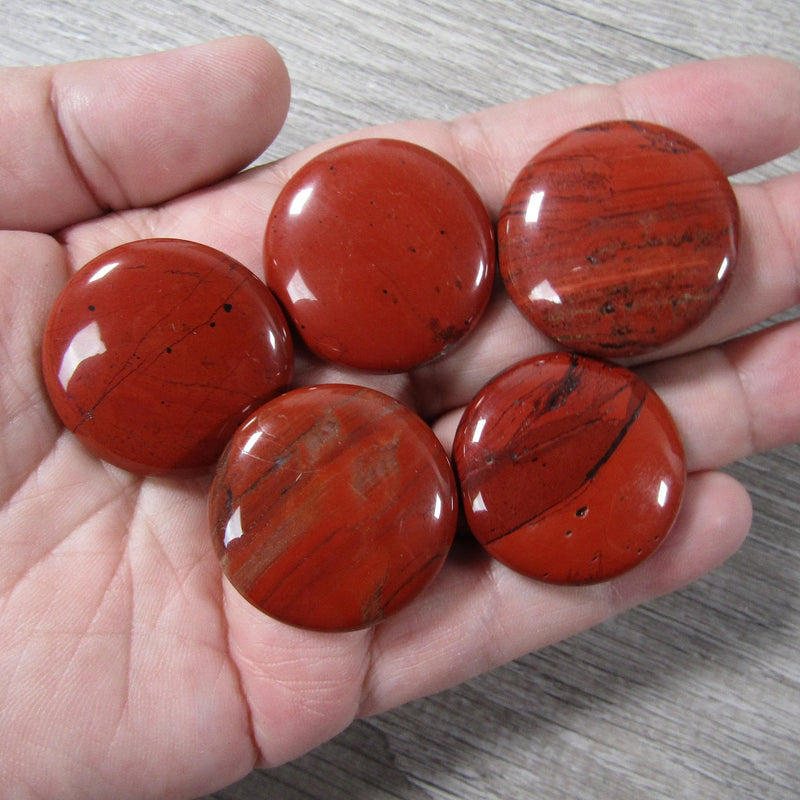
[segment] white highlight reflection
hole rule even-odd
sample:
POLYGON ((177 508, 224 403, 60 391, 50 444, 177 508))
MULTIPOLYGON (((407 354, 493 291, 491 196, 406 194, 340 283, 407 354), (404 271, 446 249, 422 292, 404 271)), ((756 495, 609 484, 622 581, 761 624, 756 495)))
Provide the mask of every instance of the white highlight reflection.
POLYGON ((290 204, 288 212, 290 216, 295 216, 300 215, 311 196, 313 191, 313 185, 302 189, 294 196, 290 204))
POLYGON ((475 286, 476 288, 480 288, 480 287, 486 278, 489 268, 487 263, 481 260, 480 267, 476 275, 475 286))
POLYGON ((309 300, 317 303, 317 298, 305 282, 299 270, 296 270, 287 286, 287 292, 292 302, 297 303, 303 300, 309 300))
POLYGON ((242 453, 246 455, 250 453, 257 443, 261 437, 261 431, 255 431, 248 439, 242 449, 242 453))
POLYGON ((441 519, 443 505, 441 495, 437 494, 435 501, 435 505, 433 513, 434 519, 438 520, 441 519))
POLYGON ((537 301, 541 300, 561 305, 562 301, 559 295, 548 281, 544 280, 534 287, 529 294, 529 299, 532 301, 537 301))
POLYGON ((483 431, 487 423, 487 418, 480 418, 476 425, 471 439, 472 443, 476 443, 480 441, 483 431))
POLYGON ((115 261, 108 264, 97 271, 88 281, 88 283, 95 282, 104 278, 115 269, 120 266, 120 261, 115 261))
POLYGON ((241 520, 241 510, 238 506, 230 518, 226 526, 224 538, 224 545, 226 548, 229 544, 242 536, 244 532, 242 529, 241 520))
POLYGON ((720 280, 724 277, 729 267, 729 258, 725 257, 718 271, 717 275, 717 279, 720 280))
POLYGON ((545 194, 545 191, 539 191, 532 194, 529 199, 524 218, 526 223, 536 223, 538 220, 545 194))
POLYGON ((480 490, 477 495, 474 499, 472 503, 472 509, 473 513, 478 513, 488 511, 481 493, 480 490))
POLYGON ((58 373, 58 379, 64 390, 68 391, 68 385, 76 370, 86 359, 105 353, 107 349, 101 335, 99 324, 94 321, 76 333, 63 356, 58 373))
POLYGON ((669 490, 668 486, 666 482, 662 480, 660 484, 658 492, 657 501, 658 505, 663 508, 666 504, 669 490))

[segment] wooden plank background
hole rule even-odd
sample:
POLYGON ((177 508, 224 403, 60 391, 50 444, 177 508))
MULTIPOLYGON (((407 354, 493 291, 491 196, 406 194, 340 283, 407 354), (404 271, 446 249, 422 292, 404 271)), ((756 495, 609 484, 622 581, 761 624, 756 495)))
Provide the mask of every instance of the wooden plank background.
MULTIPOLYGON (((682 591, 622 615, 586 633, 526 657, 454 689, 355 724, 332 741, 296 761, 268 772, 257 772, 212 796, 221 800, 385 800, 509 798, 651 800, 682 798, 800 798, 800 557, 800 445, 737 463, 730 470, 750 488, 757 515, 745 548, 714 573, 682 591)), ((800 4, 795 0, 665 0, 553 0, 549 2, 466 0, 261 0, 140 0, 3 0, 0 10, 0 64, 31 64, 131 54, 238 33, 254 33, 270 39, 283 54, 293 79, 293 105, 286 127, 263 161, 283 155, 338 133, 371 124, 419 117, 443 118, 577 83, 611 81, 686 60, 747 53, 772 54, 800 62, 800 4)), ((746 176, 752 179, 800 167, 797 154, 746 176)))

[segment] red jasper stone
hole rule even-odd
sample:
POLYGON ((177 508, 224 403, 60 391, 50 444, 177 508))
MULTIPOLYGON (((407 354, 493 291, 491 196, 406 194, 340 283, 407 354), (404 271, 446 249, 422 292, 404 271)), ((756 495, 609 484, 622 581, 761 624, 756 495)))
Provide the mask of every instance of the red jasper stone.
POLYGON ((467 408, 455 436, 454 455, 467 522, 474 535, 492 556, 520 573, 552 583, 579 584, 607 580, 632 568, 654 551, 666 537, 679 510, 685 481, 685 462, 681 441, 669 413, 657 395, 633 373, 615 365, 560 351, 521 362, 490 382, 467 408))
POLYGON ((203 467, 215 462, 239 424, 255 409, 286 387, 293 374, 293 346, 281 309, 267 288, 246 267, 208 246, 176 239, 150 239, 123 244, 93 259, 72 277, 55 303, 48 320, 43 343, 43 369, 46 386, 57 414, 90 450, 108 462, 137 473, 154 473, 203 467))
POLYGON ((340 145, 311 160, 290 179, 274 205, 265 236, 265 266, 268 281, 309 347, 321 357, 342 364, 373 371, 403 371, 435 357, 473 328, 489 300, 495 264, 494 234, 490 219, 477 193, 460 172, 442 157, 412 143, 386 139, 367 139, 340 145))
POLYGON ((739 216, 735 195, 726 177, 708 154, 681 134, 648 122, 612 121, 577 130, 553 142, 527 164, 516 179, 506 199, 498 225, 499 264, 510 297, 534 325, 568 349, 609 358, 636 355, 663 344, 696 326, 717 302, 729 282, 737 255, 739 216))
POLYGON ((374 390, 348 385, 325 385, 293 390, 264 405, 238 430, 220 462, 210 494, 209 511, 214 544, 225 573, 235 588, 252 604, 274 618, 298 627, 339 632, 370 626, 399 611, 431 581, 441 568, 454 536, 457 517, 455 480, 445 450, 425 423, 402 404, 374 390))

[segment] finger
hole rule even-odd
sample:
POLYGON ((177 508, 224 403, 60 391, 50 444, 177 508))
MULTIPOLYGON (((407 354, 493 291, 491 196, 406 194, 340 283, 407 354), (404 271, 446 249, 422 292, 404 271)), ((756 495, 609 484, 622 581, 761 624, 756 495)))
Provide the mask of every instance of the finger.
POLYGON ((366 676, 359 715, 366 716, 453 685, 517 657, 582 631, 628 608, 674 590, 708 573, 739 548, 751 524, 751 505, 746 491, 729 476, 718 473, 704 473, 691 476, 680 515, 662 547, 636 569, 607 583, 581 587, 553 586, 522 577, 484 555, 449 559, 433 586, 402 614, 385 622, 376 631, 370 672, 366 676))
MULTIPOLYGON (((715 347, 654 363, 638 369, 637 373, 651 386, 666 404, 677 426, 685 448, 688 470, 693 471, 717 469, 753 454, 800 441, 800 372, 797 368, 796 354, 800 348, 800 319, 762 330, 715 347)), ((451 448, 463 407, 447 413, 434 423, 433 429, 446 448, 451 448)))
MULTIPOLYGON (((630 366, 637 363, 656 362, 670 356, 699 350, 737 335, 757 324, 800 303, 800 173, 770 180, 758 185, 738 187, 743 229, 740 259, 730 286, 722 301, 698 327, 668 345, 625 363, 630 366)), ((440 362, 421 367, 416 373, 417 383, 424 389, 417 402, 421 413, 429 420, 452 408, 463 405, 500 370, 518 361, 556 348, 555 343, 533 328, 502 291, 497 291, 476 333, 440 362)), ((715 467, 727 462, 703 463, 704 468, 715 467)))
POLYGON ((738 261, 729 286, 722 300, 696 328, 668 344, 627 363, 644 363, 699 349, 739 334, 773 316, 790 309, 800 302, 800 216, 797 212, 800 195, 800 172, 755 185, 739 186, 736 191, 743 223, 738 261))
POLYGON ((800 348, 800 319, 733 340, 715 348, 653 364, 640 370, 642 377, 652 385, 671 411, 685 446, 690 470, 718 468, 755 453, 800 441, 800 371, 797 367, 797 353, 800 348))
POLYGON ((436 151, 457 165, 478 190, 493 217, 497 217, 512 181, 527 161, 554 139, 570 130, 602 120, 625 118, 647 120, 678 130, 705 148, 729 176, 790 153, 800 145, 800 69, 790 63, 769 57, 745 57, 684 64, 641 75, 614 85, 593 85, 576 87, 480 111, 443 124, 424 121, 386 125, 337 138, 295 155, 280 165, 286 177, 315 154, 338 142, 363 136, 400 135, 436 151))
MULTIPOLYGON (((578 126, 608 118, 631 117, 646 119, 678 129, 705 147, 727 172, 737 172, 794 150, 800 143, 800 69, 786 62, 761 56, 686 64, 647 74, 613 86, 598 85, 579 87, 488 109, 447 123, 428 121, 395 123, 348 134, 307 149, 266 168, 249 172, 247 183, 237 183, 237 192, 203 194, 180 203, 175 212, 164 218, 158 235, 205 236, 213 246, 232 242, 226 228, 260 243, 267 215, 283 183, 310 158, 337 143, 367 136, 388 136, 414 141, 439 153, 459 167, 476 188, 493 216, 497 217, 510 184, 524 163, 554 138, 578 126), (213 205, 214 217, 209 218, 208 205, 213 205)), ((124 218, 109 227, 108 241, 115 243, 130 235, 135 219, 124 218)), ((240 254, 249 251, 240 245, 240 254)))
POLYGON ((733 175, 791 152, 800 145, 800 70, 790 63, 765 57, 749 57, 685 64, 639 76, 612 86, 584 86, 488 110, 456 120, 451 127, 452 145, 441 144, 477 186, 493 215, 498 215, 509 186, 523 165, 556 137, 581 126, 603 120, 622 118, 647 120, 678 130, 705 148, 727 174, 733 175))
MULTIPOLYGON (((800 142, 800 70, 784 61, 762 58, 746 58, 684 65, 637 78, 612 87, 582 87, 488 110, 446 124, 428 121, 383 126, 319 145, 262 170, 252 170, 237 178, 235 185, 221 186, 174 202, 157 219, 127 215, 104 220, 102 231, 79 226, 66 237, 76 267, 104 248, 136 237, 136 232, 196 239, 229 253, 261 275, 264 225, 275 198, 288 177, 314 154, 346 138, 378 135, 409 139, 436 151, 460 167, 495 215, 520 165, 554 137, 578 125, 611 117, 627 116, 645 117, 685 132, 709 150, 728 171, 738 171, 788 152, 800 142), (735 107, 723 101, 736 97, 735 107)), ((671 352, 683 351, 725 338, 766 313, 791 304, 798 293, 790 290, 800 258, 800 204, 794 201, 800 180, 796 178, 742 189, 745 242, 733 289, 695 336, 676 344, 671 352)), ((422 402, 421 411, 427 418, 464 403, 494 374, 514 361, 554 347, 517 312, 499 291, 483 321, 463 346, 414 376, 422 402)))
POLYGON ((742 218, 742 229, 739 259, 731 284, 722 302, 696 331, 676 343, 685 351, 733 336, 760 322, 800 303, 800 172, 756 184, 736 187, 742 218))
MULTIPOLYGON (((579 88, 533 101, 494 109, 453 123, 463 169, 472 172, 477 185, 484 181, 483 195, 496 212, 520 163, 507 164, 498 144, 526 142, 526 150, 513 160, 521 163, 529 153, 571 127, 601 118, 603 114, 650 119, 678 129, 699 140, 729 172, 740 171, 789 152, 800 144, 800 72, 793 65, 768 59, 746 58, 681 66, 632 79, 614 87, 579 88), (731 108, 726 105, 733 95, 752 105, 752 111, 766 99, 778 101, 774 119, 758 121, 736 114, 725 124, 731 108), (486 159, 500 166, 496 174, 480 165, 486 159), (536 132, 538 143, 530 144, 530 129, 536 132), (539 114, 546 103, 551 113, 539 114), (477 139, 491 144, 469 144, 477 139)), ((800 173, 736 189, 743 218, 739 261, 730 287, 722 301, 699 327, 677 340, 636 360, 649 361, 718 343, 800 302, 800 173)), ((424 389, 418 405, 426 419, 466 402, 498 371, 526 357, 554 349, 557 345, 532 327, 501 292, 496 294, 476 333, 444 360, 417 370, 417 383, 424 389)))
POLYGON ((0 227, 50 231, 109 210, 152 204, 217 180, 240 169, 259 155, 279 131, 288 109, 289 81, 283 62, 271 46, 255 37, 240 37, 135 58, 74 63, 50 68, 13 68, 0 71, 0 104, 8 111, 0 135, 0 223, 0 227))

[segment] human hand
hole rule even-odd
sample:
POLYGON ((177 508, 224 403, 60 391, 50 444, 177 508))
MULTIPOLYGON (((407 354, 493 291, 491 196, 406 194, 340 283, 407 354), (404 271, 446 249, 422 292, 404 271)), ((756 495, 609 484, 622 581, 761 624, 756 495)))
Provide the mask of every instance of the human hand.
MULTIPOLYGON (((287 77, 275 53, 257 39, 236 39, 129 61, 89 63, 0 73, 3 107, 13 110, 0 134, 0 254, 2 329, 0 407, 2 417, 0 546, 0 783, 12 797, 191 797, 235 781, 253 766, 290 760, 337 733, 352 720, 439 690, 698 578, 734 552, 750 527, 750 503, 742 486, 716 469, 747 454, 798 440, 800 376, 792 361, 800 341, 800 320, 720 344, 798 300, 800 248, 800 175, 737 189, 743 222, 741 254, 733 284, 704 325, 638 367, 670 408, 683 438, 691 473, 681 514, 665 544, 636 570, 607 583, 586 587, 547 586, 519 576, 460 541, 437 579, 412 605, 372 630, 325 635, 290 628, 261 615, 224 582, 208 536, 205 502, 210 477, 141 479, 95 460, 59 425, 44 394, 38 358, 45 317, 68 275, 96 254, 124 241, 157 235, 192 239, 216 247, 262 274, 261 250, 266 217, 283 183, 305 160, 331 143, 228 179, 266 146, 281 125, 288 97, 287 77)), ((800 144, 800 71, 779 61, 747 59, 684 66, 610 87, 583 87, 482 112, 448 125, 435 122, 402 123, 361 133, 413 140, 448 157, 474 183, 495 219, 510 182, 527 159, 562 132, 601 119, 628 117, 663 123, 698 141, 732 174, 788 152, 800 144)), ((508 365, 551 347, 498 290, 476 332, 444 358, 405 375, 366 376, 300 356, 295 383, 364 382, 402 399, 424 415, 448 449, 463 407, 486 381, 508 365)))

